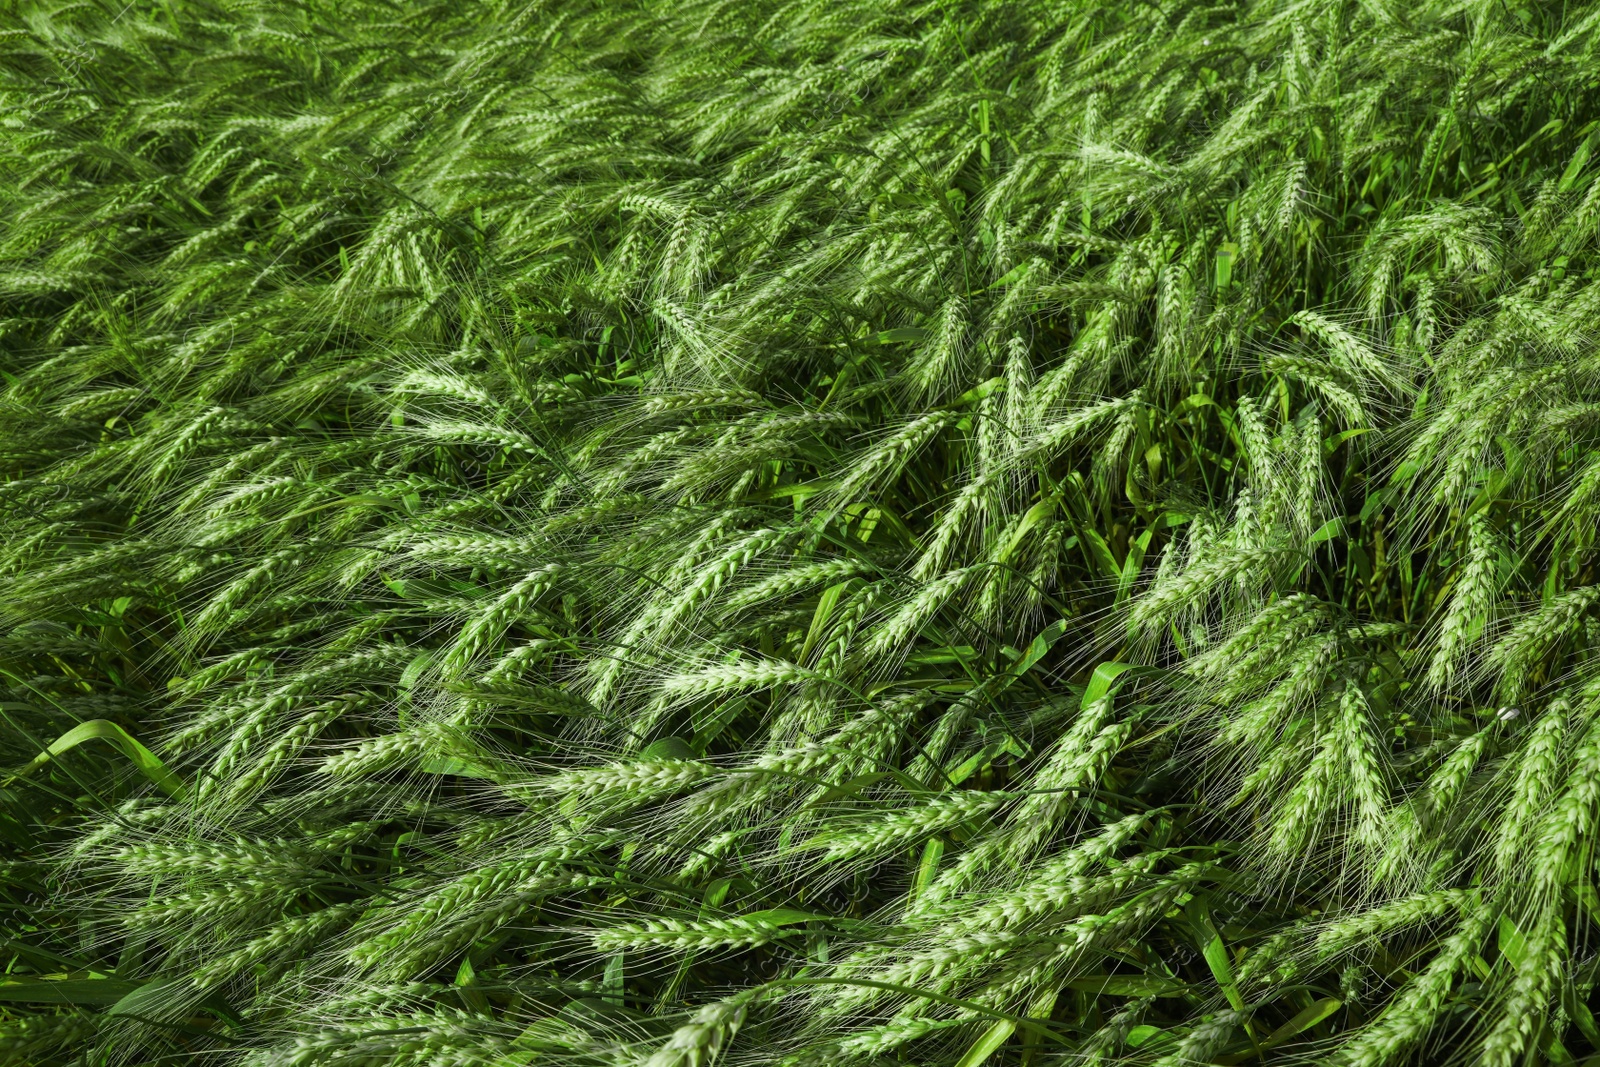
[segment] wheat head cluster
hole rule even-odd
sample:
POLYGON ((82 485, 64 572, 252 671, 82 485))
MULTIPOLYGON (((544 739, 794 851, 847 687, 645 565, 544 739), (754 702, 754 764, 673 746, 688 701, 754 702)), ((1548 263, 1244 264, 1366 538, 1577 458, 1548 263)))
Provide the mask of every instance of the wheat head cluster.
POLYGON ((1600 742, 1600 4, 1566 0, 2 0, 0 30, 0 1063, 12 1067, 732 1067, 1598 1064, 1600 742))

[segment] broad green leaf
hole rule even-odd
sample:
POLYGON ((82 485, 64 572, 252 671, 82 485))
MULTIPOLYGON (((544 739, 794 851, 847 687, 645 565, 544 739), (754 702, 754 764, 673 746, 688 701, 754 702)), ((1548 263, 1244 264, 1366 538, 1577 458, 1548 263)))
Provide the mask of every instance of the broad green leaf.
POLYGON ((1006 562, 1018 546, 1029 533, 1054 515, 1059 503, 1056 497, 1051 497, 1032 505, 995 555, 997 562, 1006 562))
POLYGON ((1600 131, 1595 131, 1583 140, 1573 154, 1557 182, 1557 189, 1561 192, 1566 192, 1573 187, 1584 168, 1593 150, 1596 138, 1600 136, 1600 131))
POLYGON ((1237 244, 1228 242, 1220 246, 1215 256, 1215 280, 1216 288, 1220 290, 1226 290, 1231 284, 1234 263, 1239 251, 1237 244))
POLYGON ((1156 668, 1126 663, 1109 661, 1100 664, 1095 668, 1087 685, 1080 702, 1081 707, 1086 710, 1102 698, 1112 694, 1124 676, 1129 674, 1133 677, 1157 677, 1166 672, 1156 668))
POLYGON ((955 400, 951 402, 951 407, 962 407, 979 401, 992 394, 1004 385, 1004 379, 999 377, 993 377, 965 392, 955 400))
POLYGON ((149 1019, 166 1019, 175 1002, 181 1004, 186 996, 192 998, 194 994, 192 984, 180 978, 147 982, 123 995, 108 1011, 108 1015, 126 1015, 149 1019))
POLYGON ((73 1004, 83 1006, 113 1005, 142 987, 144 983, 112 978, 84 979, 63 978, 59 979, 11 979, 0 981, 0 1002, 73 1004))
POLYGON ((1175 1035, 1165 1029, 1149 1024, 1141 1024, 1130 1029, 1127 1039, 1127 1043, 1130 1047, 1139 1048, 1149 1044, 1161 1044, 1173 1040, 1175 1035))
POLYGON ((875 334, 872 339, 876 344, 889 344, 907 342, 917 342, 925 340, 931 334, 927 329, 912 327, 903 327, 881 331, 875 334))
POLYGON ((1155 531, 1153 528, 1145 530, 1140 536, 1129 541, 1128 551, 1118 580, 1116 594, 1116 602, 1119 606, 1127 600, 1142 570, 1144 559, 1155 531))
POLYGON ((909 898, 913 900, 923 892, 937 877, 942 857, 945 850, 945 838, 941 835, 933 838, 925 843, 909 898))
POLYGON ((1065 633, 1069 625, 1068 620, 1062 619, 1048 625, 1034 638, 1028 647, 1009 669, 1010 675, 1014 678, 1020 678, 1036 664, 1065 633))
POLYGON ((1274 1030, 1261 1044, 1262 1049, 1272 1048, 1284 1043, 1332 1015, 1343 1005, 1341 1000, 1330 997, 1319 1000, 1303 1009, 1288 1021, 1274 1030))
POLYGON ((792 908, 773 908, 749 913, 738 916, 742 919, 762 925, 776 927, 781 927, 810 922, 833 922, 832 917, 792 908))
POLYGON ((1514 921, 1507 915, 1501 915, 1498 924, 1498 950, 1513 965, 1519 967, 1523 964, 1528 950, 1525 936, 1518 928, 1514 921))
POLYGON ((31 774, 58 756, 89 740, 98 739, 108 741, 122 751, 142 774, 170 795, 181 800, 187 795, 187 786, 157 757, 119 725, 103 718, 81 723, 65 733, 27 764, 15 772, 16 778, 31 774))
POLYGON ((816 643, 822 636, 843 594, 856 582, 852 579, 829 586, 820 597, 798 657, 798 662, 806 662, 816 643))
POLYGON ((1213 924, 1208 909, 1202 899, 1196 899, 1186 909, 1201 941, 1202 955, 1230 1005, 1237 1011, 1243 1011, 1245 1006, 1241 993, 1235 980, 1230 956, 1222 937, 1213 924))
POLYGON ((1068 989, 1110 996, 1129 997, 1161 997, 1170 998, 1187 996, 1193 991, 1190 986, 1178 980, 1149 975, 1083 975, 1065 983, 1068 989))
POLYGON ((601 998, 605 1002, 618 1007, 624 1006, 625 952, 619 950, 608 957, 600 982, 601 998))
POLYGON ((981 1036, 967 1050, 956 1063, 956 1067, 977 1067, 986 1062, 993 1053, 1010 1038, 1017 1028, 1017 1023, 1010 1020, 1002 1020, 995 1023, 981 1036))
POLYGON ((447 755, 427 758, 419 762, 419 769, 425 773, 490 780, 494 780, 498 777, 494 771, 477 762, 453 756, 447 755))
POLYGON ((1342 536, 1345 532, 1345 518, 1337 517, 1323 524, 1307 541, 1307 545, 1315 545, 1342 536))
POLYGON ((841 799, 854 796, 889 776, 889 771, 874 771, 855 776, 848 780, 827 790, 808 806, 822 807, 841 799))
POLYGON ((640 760, 696 760, 698 756, 690 742, 676 736, 669 736, 660 739, 647 746, 638 753, 636 758, 640 760))

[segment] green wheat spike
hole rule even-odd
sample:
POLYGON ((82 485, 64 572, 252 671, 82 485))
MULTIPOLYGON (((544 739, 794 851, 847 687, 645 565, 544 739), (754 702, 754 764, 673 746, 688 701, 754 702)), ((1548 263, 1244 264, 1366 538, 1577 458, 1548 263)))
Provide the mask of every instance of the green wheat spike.
POLYGON ((1600 679, 1595 554, 1600 505, 1599 9, 1593 2, 1093 3, 1032 0, 492 0, 475 6, 415 0, 6 0, 0 22, 0 1064, 483 1065, 1063 1067, 1092 1064, 1579 1064, 1600 1056, 1594 1009, 1600 679))

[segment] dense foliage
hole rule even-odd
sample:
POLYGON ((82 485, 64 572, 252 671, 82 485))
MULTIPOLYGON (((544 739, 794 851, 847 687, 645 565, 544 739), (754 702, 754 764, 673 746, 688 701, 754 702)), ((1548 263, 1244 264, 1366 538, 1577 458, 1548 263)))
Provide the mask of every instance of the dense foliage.
POLYGON ((1595 822, 1600 813, 1600 247, 1600 5, 1519 0, 1121 0, 635 0, 466 3, 363 0, 6 0, 0 7, 0 706, 0 1063, 320 1065, 955 1065, 1600 1063, 1595 822))

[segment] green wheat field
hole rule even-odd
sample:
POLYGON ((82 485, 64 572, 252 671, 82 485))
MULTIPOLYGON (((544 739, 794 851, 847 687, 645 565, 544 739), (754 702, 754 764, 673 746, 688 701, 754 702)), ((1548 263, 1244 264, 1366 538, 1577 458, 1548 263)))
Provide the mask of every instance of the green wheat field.
POLYGON ((10 1067, 982 1067, 1600 1065, 1600 129, 1600 2, 1579 0, 0 0, 0 1063, 10 1067))

